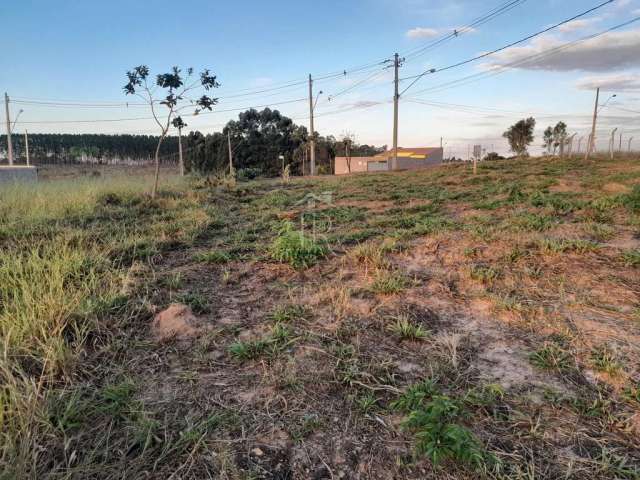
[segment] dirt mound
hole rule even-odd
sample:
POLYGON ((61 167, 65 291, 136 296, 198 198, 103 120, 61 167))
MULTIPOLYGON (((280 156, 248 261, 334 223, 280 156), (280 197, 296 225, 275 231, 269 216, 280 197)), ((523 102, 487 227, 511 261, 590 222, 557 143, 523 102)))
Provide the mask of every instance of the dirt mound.
POLYGON ((154 318, 152 325, 152 332, 157 341, 163 341, 172 338, 176 338, 183 339, 192 337, 198 333, 197 323, 197 319, 189 306, 182 304, 171 304, 168 308, 157 314, 154 318))

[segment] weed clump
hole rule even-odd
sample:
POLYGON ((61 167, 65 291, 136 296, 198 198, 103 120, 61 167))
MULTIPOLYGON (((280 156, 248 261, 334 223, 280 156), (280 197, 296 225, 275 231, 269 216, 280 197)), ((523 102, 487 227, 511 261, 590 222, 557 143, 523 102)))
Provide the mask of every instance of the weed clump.
POLYGON ((437 389, 433 381, 427 380, 409 388, 402 396, 391 404, 394 409, 405 411, 408 415, 403 422, 403 427, 414 434, 415 442, 415 451, 418 456, 426 456, 436 467, 446 460, 453 460, 479 470, 486 470, 487 466, 495 460, 492 456, 488 454, 470 430, 459 422, 465 412, 463 403, 446 395, 438 394, 437 389))
POLYGON ((292 222, 286 222, 280 230, 278 235, 271 246, 270 252, 273 259, 280 262, 288 263, 295 268, 307 268, 315 264, 318 260, 327 256, 329 250, 327 245, 313 238, 306 236, 303 231, 294 230, 292 222))
POLYGON ((222 264, 231 261, 231 256, 227 252, 216 250, 212 251, 199 253, 194 256, 194 260, 202 263, 217 264, 222 264))

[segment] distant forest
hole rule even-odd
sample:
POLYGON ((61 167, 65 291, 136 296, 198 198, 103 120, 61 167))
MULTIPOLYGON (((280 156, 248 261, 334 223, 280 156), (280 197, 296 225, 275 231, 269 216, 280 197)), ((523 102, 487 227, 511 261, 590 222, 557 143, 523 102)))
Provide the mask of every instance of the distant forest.
MULTIPOLYGON (((91 163, 109 164, 114 163, 144 163, 152 160, 158 141, 158 136, 120 134, 116 135, 98 134, 49 134, 36 133, 28 135, 30 160, 34 164, 91 163)), ((24 134, 12 134, 14 158, 20 163, 24 163, 26 158, 24 134)), ((161 155, 170 155, 177 151, 178 145, 177 137, 167 137, 163 143, 161 150, 161 155)), ((0 136, 0 156, 5 162, 7 157, 7 134, 0 136)))
MULTIPOLYGON (((227 135, 231 138, 234 166, 239 171, 244 170, 256 175, 277 175, 282 167, 281 155, 296 175, 308 170, 308 145, 309 137, 307 128, 296 124, 278 111, 267 108, 261 111, 251 109, 240 114, 237 120, 229 121, 222 131, 205 135, 198 131, 183 130, 183 152, 187 169, 203 173, 210 173, 226 169, 229 163, 227 135)), ((99 164, 131 164, 152 163, 158 137, 151 135, 61 134, 29 134, 29 151, 32 164, 92 163, 99 164)), ((330 136, 321 136, 316 133, 316 162, 319 173, 331 173, 334 157, 345 155, 346 144, 349 143, 351 156, 369 156, 384 151, 386 147, 378 147, 349 142, 330 136)), ((161 147, 161 163, 176 163, 178 158, 178 136, 167 136, 161 147)), ((20 134, 12 134, 14 157, 19 164, 25 162, 24 136, 20 134)), ((7 153, 6 134, 0 137, 0 159, 6 163, 7 153)))

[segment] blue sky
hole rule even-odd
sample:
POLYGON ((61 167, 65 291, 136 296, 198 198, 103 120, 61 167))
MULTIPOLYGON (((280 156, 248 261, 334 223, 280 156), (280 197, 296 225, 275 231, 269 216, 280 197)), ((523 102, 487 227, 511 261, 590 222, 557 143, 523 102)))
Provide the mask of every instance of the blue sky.
MULTIPOLYGON (((211 68, 223 85, 215 94, 221 97, 217 111, 268 104, 306 125, 309 104, 300 100, 308 94, 304 84, 252 95, 232 96, 303 80, 310 73, 317 77, 346 69, 348 75, 317 82, 316 88, 324 92, 318 100, 316 131, 337 136, 348 130, 362 143, 391 144, 392 72, 377 66, 351 74, 353 67, 371 64, 392 56, 396 50, 402 55, 464 27, 505 0, 364 0, 311 2, 290 0, 218 2, 187 0, 179 3, 160 0, 153 3, 124 1, 23 0, 0 5, 4 37, 10 39, 11 48, 3 52, 0 87, 14 99, 91 103, 132 101, 121 92, 127 69, 147 63, 154 74, 175 65, 211 68), (356 84, 352 90, 329 101, 330 96, 356 84)), ((640 139, 640 123, 631 110, 640 110, 640 22, 581 44, 522 68, 503 70, 497 75, 436 91, 433 86, 492 69, 606 29, 640 15, 640 0, 617 0, 587 17, 525 44, 479 62, 423 78, 403 96, 400 109, 400 145, 407 146, 432 145, 444 136, 449 154, 466 155, 467 145, 476 143, 505 152, 505 142, 499 137, 507 126, 527 114, 538 117, 538 145, 542 128, 564 119, 573 133, 585 134, 593 107, 595 84, 619 94, 602 112, 601 139, 615 126, 640 139)), ((419 56, 409 57, 400 72, 401 77, 411 76, 431 67, 442 67, 498 47, 600 4, 600 0, 528 0, 502 15, 419 56)), ((144 108, 125 105, 105 107, 16 103, 11 110, 24 109, 15 131, 56 132, 156 133, 153 122, 146 120, 82 123, 72 121, 139 118, 149 116, 144 108)), ((189 126, 209 133, 218 129, 238 112, 220 112, 187 120, 189 126)))

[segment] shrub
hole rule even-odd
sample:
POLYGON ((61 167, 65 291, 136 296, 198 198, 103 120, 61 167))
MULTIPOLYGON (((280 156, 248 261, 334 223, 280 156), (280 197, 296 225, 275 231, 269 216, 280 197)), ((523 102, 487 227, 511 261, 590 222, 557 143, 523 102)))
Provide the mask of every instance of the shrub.
POLYGON ((321 258, 325 257, 328 253, 328 249, 327 245, 307 236, 301 231, 294 230, 292 223, 287 221, 281 229, 277 237, 272 244, 270 252, 272 257, 277 261, 291 264, 295 268, 307 268, 313 265, 321 258))
POLYGON ((437 395, 423 407, 411 412, 405 421, 404 426, 414 432, 416 443, 416 454, 425 455, 437 466, 444 460, 449 458, 480 469, 485 466, 487 458, 485 453, 475 436, 465 427, 455 422, 461 414, 461 406, 447 396, 437 395))

